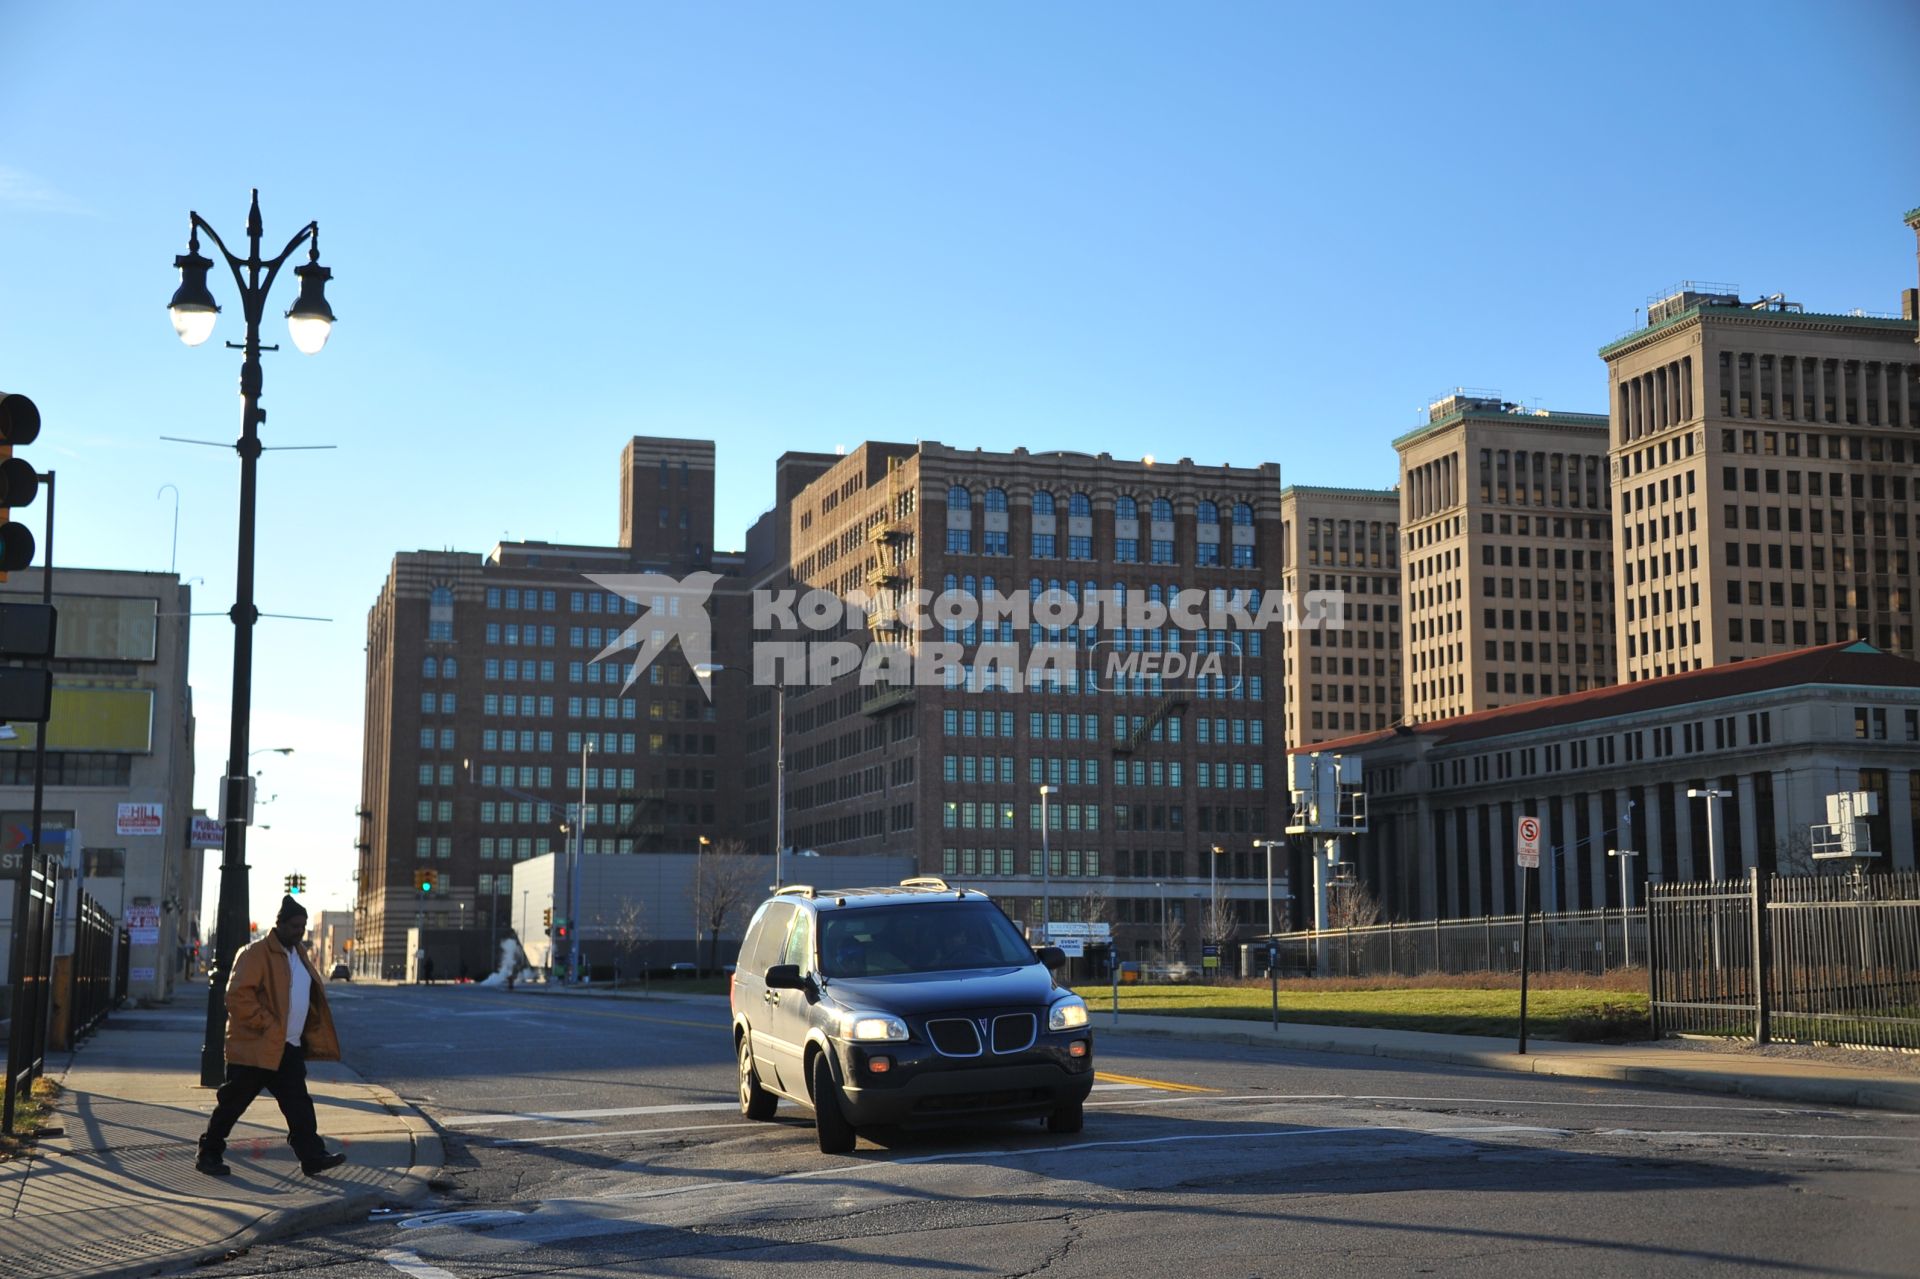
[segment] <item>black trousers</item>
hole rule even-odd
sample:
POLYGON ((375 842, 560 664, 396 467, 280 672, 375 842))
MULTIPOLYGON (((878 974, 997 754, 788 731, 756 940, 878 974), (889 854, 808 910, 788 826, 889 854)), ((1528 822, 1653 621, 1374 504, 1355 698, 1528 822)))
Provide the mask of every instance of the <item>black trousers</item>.
POLYGON ((318 1134, 315 1108, 307 1087, 304 1047, 288 1044, 278 1070, 228 1063, 226 1081, 216 1092, 217 1103, 200 1146, 204 1152, 217 1155, 225 1150, 226 1140, 244 1112, 263 1090, 273 1095, 288 1125, 288 1143, 303 1164, 314 1162, 328 1154, 324 1143, 318 1134))

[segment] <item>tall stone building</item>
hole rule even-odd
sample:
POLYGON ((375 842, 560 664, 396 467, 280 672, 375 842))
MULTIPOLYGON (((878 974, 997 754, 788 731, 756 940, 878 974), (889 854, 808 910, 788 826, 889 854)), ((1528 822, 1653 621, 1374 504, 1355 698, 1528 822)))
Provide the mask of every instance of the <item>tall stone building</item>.
POLYGON ((1291 747, 1388 727, 1401 720, 1403 686, 1399 518, 1400 499, 1397 491, 1295 486, 1282 492, 1282 584, 1299 606, 1312 591, 1343 591, 1343 626, 1337 628, 1299 627, 1286 635, 1286 738, 1291 747))
POLYGON ((1524 408, 1491 393, 1461 390, 1431 404, 1428 424, 1393 441, 1400 458, 1401 587, 1406 651, 1404 704, 1407 721, 1418 723, 1606 685, 1615 681, 1611 506, 1604 416, 1524 408))
POLYGON ((513 864, 565 846, 561 827, 585 797, 584 853, 686 850, 739 835, 739 765, 744 724, 719 715, 676 648, 660 656, 629 689, 632 649, 596 660, 656 602, 594 583, 588 575, 656 572, 677 579, 697 570, 718 575, 709 601, 716 664, 737 662, 731 647, 745 631, 744 558, 713 552, 713 443, 636 437, 622 449, 618 546, 501 543, 486 554, 423 551, 398 554, 368 619, 363 773, 354 959, 357 971, 376 976, 402 969, 407 928, 476 928, 498 937, 524 915, 508 898, 513 864), (430 897, 417 892, 417 875, 430 870, 439 880, 430 897))
POLYGON ((1859 639, 1899 656, 1915 656, 1915 598, 1920 576, 1920 360, 1916 360, 1913 320, 1811 313, 1779 296, 1745 301, 1730 287, 1687 284, 1651 304, 1647 326, 1601 349, 1609 371, 1612 481, 1621 498, 1613 535, 1620 580, 1616 602, 1622 679, 1636 680, 1845 639, 1859 639))

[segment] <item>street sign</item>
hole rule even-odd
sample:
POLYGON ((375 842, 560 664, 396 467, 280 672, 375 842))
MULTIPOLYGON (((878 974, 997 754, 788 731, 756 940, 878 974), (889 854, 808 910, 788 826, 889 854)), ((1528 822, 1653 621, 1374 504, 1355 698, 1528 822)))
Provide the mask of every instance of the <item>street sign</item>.
POLYGON ((1202 951, 1203 962, 1202 967, 1206 970, 1213 970, 1220 967, 1219 945, 1212 943, 1203 944, 1202 951))
POLYGON ((1068 958, 1079 958, 1084 957, 1084 939, 1076 937, 1057 937, 1050 943, 1057 948, 1068 958))
POLYGON ((1523 816, 1518 820, 1517 849, 1517 866, 1535 869, 1539 868, 1541 832, 1540 822, 1537 817, 1523 816))
POLYGON ((221 848, 224 843, 224 826, 219 820, 196 816, 191 821, 189 841, 189 848, 221 848))

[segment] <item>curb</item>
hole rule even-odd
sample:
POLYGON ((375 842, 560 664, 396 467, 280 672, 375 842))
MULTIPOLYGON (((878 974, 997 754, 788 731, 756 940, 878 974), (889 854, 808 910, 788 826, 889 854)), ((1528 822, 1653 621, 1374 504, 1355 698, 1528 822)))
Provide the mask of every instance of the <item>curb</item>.
POLYGON ((411 1144, 411 1162, 394 1189, 356 1189, 335 1200, 273 1211, 221 1240, 150 1256, 133 1263, 65 1273, 61 1279, 133 1279, 171 1269, 210 1264, 263 1243, 313 1229, 363 1218, 374 1208, 388 1203, 409 1204, 427 1196, 431 1181, 444 1166, 443 1138, 424 1115, 390 1090, 362 1079, 359 1084, 405 1124, 411 1144))
POLYGON ((1310 1037, 1275 1040, 1240 1031, 1201 1032, 1181 1031, 1144 1026, 1098 1027, 1107 1033, 1199 1042, 1225 1043, 1256 1048, 1277 1048, 1465 1066, 1522 1074, 1604 1080, 1753 1098, 1852 1106, 1906 1113, 1920 1113, 1920 1079, 1910 1089, 1894 1082, 1876 1080, 1858 1083, 1842 1079, 1781 1077, 1526 1056, 1513 1053, 1464 1051, 1357 1044, 1310 1037))

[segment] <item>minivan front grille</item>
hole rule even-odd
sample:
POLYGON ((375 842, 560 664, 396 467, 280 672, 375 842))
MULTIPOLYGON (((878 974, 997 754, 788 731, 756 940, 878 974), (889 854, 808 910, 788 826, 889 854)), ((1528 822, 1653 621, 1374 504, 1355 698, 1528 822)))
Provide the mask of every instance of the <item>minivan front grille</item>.
POLYGON ((926 1028, 929 1039, 936 1051, 947 1057, 977 1057, 982 1055, 982 1045, 978 1028, 972 1020, 963 1018, 929 1019, 926 1028))
POLYGON ((992 1025, 992 1049, 995 1054, 1021 1053, 1031 1047, 1037 1038, 1037 1017, 1031 1013, 1005 1014, 995 1018, 992 1025))
POLYGON ((955 1017, 930 1019, 926 1024, 926 1034, 936 1051, 946 1057, 981 1057, 989 1051, 998 1056, 1027 1051, 1037 1041, 1038 1021, 1034 1013, 1012 1013, 988 1017, 968 1018, 955 1017))

